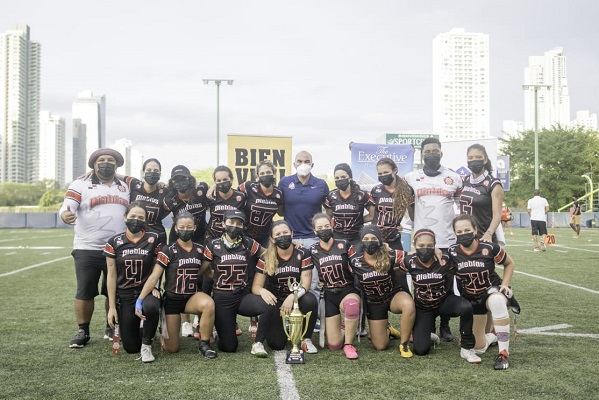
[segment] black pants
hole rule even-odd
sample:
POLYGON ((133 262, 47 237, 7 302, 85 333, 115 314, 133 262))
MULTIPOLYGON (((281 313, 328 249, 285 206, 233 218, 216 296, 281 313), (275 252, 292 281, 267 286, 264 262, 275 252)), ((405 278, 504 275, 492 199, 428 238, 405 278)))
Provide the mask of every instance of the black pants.
POLYGON ((213 292, 213 297, 215 304, 215 327, 218 335, 217 344, 220 351, 227 352, 235 352, 238 346, 238 339, 235 332, 236 328, 236 318, 237 314, 250 317, 259 316, 258 330, 256 336, 256 341, 264 342, 266 336, 267 324, 259 323, 265 315, 270 315, 272 319, 276 314, 278 309, 274 306, 269 305, 259 296, 250 293, 248 288, 236 293, 234 292, 215 290, 213 292))
POLYGON ((439 315, 449 317, 460 317, 461 348, 472 349, 474 346, 474 336, 472 332, 473 318, 472 306, 469 301, 461 297, 451 294, 446 297, 438 308, 434 309, 423 309, 416 306, 416 313, 415 322, 413 330, 413 349, 415 354, 420 355, 425 355, 429 353, 431 344, 430 335, 436 316, 439 315))
POLYGON ((157 329, 159 321, 160 308, 161 300, 150 294, 144 299, 143 306, 143 313, 146 318, 144 322, 142 333, 140 330, 140 318, 135 315, 135 304, 141 288, 133 289, 118 290, 117 293, 118 302, 117 309, 118 314, 120 335, 123 347, 127 353, 139 353, 142 344, 151 345, 157 329))
MULTIPOLYGON (((266 341, 269 347, 274 350, 280 350, 284 349, 288 339, 283 329, 283 322, 279 310, 283 303, 283 300, 279 300, 275 307, 277 312, 273 315, 269 313, 260 318, 259 327, 263 324, 266 331, 266 341)), ((306 294, 300 298, 299 297, 298 303, 300 310, 304 315, 311 311, 312 312, 309 319, 306 333, 304 338, 311 338, 313 333, 317 317, 318 303, 315 296, 306 294)))

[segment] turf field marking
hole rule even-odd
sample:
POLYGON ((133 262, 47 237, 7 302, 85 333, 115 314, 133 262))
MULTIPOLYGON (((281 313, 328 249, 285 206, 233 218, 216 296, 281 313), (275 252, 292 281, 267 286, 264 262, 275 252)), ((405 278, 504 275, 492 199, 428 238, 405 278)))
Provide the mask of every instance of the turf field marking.
MULTIPOLYGON (((558 284, 586 291, 595 294, 599 294, 599 291, 572 284, 560 281, 545 277, 528 273, 517 270, 514 270, 514 273, 523 274, 523 275, 539 279, 558 284)), ((503 266, 497 266, 498 268, 503 269, 503 266)))
POLYGON ((48 261, 32 265, 16 270, 1 274, 0 273, 0 278, 11 275, 15 274, 31 269, 49 264, 64 260, 71 258, 71 256, 65 256, 67 257, 63 257, 48 261))
POLYGON ((522 329, 517 332, 520 334, 522 333, 527 334, 533 334, 551 336, 578 337, 593 338, 599 338, 599 334, 584 334, 576 333, 554 332, 550 331, 569 328, 573 325, 565 324, 559 324, 557 325, 553 325, 542 327, 538 327, 526 329, 522 329))
POLYGON ((11 252, 9 253, 4 254, 7 256, 17 254, 17 252, 11 252))
MULTIPOLYGON (((27 240, 36 239, 41 239, 54 238, 72 236, 70 235, 53 235, 51 236, 39 236, 27 237, 27 240)), ((0 242, 20 241, 24 240, 24 238, 22 237, 15 237, 17 238, 5 239, 0 240, 0 242)))
POLYGON ((63 249, 66 247, 52 246, 3 246, 1 248, 0 246, 0 250, 15 250, 19 249, 34 250, 50 250, 63 249))
POLYGON ((280 351, 275 351, 275 362, 277 369, 277 373, 280 390, 280 398, 283 400, 299 400, 300 398, 295 385, 294 377, 289 364, 286 363, 286 350, 280 351))

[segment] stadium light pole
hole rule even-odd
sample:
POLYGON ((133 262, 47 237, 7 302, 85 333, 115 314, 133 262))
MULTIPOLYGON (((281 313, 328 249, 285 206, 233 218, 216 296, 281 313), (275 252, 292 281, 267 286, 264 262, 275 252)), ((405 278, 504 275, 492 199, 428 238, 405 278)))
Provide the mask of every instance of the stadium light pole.
POLYGON ((539 171, 538 152, 539 154, 538 145, 538 89, 540 88, 551 89, 551 85, 539 84, 526 84, 521 86, 525 90, 533 89, 534 93, 534 158, 535 156, 534 163, 535 178, 534 189, 539 189, 539 171))
POLYGON ((219 111, 220 103, 220 87, 221 83, 225 82, 229 85, 232 85, 234 81, 226 79, 203 79, 203 84, 208 85, 211 81, 216 85, 217 89, 217 123, 216 142, 217 148, 216 146, 217 166, 221 165, 220 164, 220 109, 219 111))

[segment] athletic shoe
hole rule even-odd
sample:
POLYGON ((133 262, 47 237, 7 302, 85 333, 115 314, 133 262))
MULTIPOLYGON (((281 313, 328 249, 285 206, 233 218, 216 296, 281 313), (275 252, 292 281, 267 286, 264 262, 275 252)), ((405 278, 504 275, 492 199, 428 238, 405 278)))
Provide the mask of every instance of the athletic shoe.
POLYGON ((494 369, 497 370, 501 370, 508 369, 509 365, 509 356, 507 352, 508 351, 502 350, 498 355, 496 359, 495 358, 494 369))
POLYGON ((108 340, 112 340, 114 335, 114 330, 108 326, 107 326, 105 330, 105 332, 103 338, 108 340))
POLYGON ((399 345, 399 350, 401 357, 405 358, 409 358, 413 357, 413 354, 409 347, 407 342, 406 342, 399 345))
POLYGON ((437 346, 439 345, 441 341, 439 337, 439 336, 434 333, 431 333, 430 336, 431 344, 432 342, 433 346, 437 346))
POLYGON ((147 363, 149 363, 155 361, 155 358, 152 353, 151 345, 142 344, 141 347, 141 358, 142 362, 147 363))
POLYGON ((193 328, 192 324, 188 321, 183 321, 181 328, 181 336, 184 337, 193 337, 193 328))
POLYGON ((355 348, 352 344, 345 344, 343 347, 343 351, 347 359, 353 360, 354 359, 358 359, 358 354, 355 348))
POLYGON ((389 335, 391 338, 400 339, 401 336, 400 331, 395 328, 389 323, 388 325, 389 335))
POLYGON ((316 354, 318 351, 316 347, 309 338, 307 338, 302 340, 301 345, 301 349, 305 352, 309 354, 316 354))
POLYGON ((213 359, 217 358, 217 353, 211 347, 209 343, 210 342, 200 340, 199 345, 199 353, 203 356, 209 359, 213 359))
POLYGON ((541 251, 544 251, 542 252, 546 251, 546 247, 544 243, 541 243, 541 251))
POLYGON ((534 250, 535 252, 539 252, 540 250, 541 249, 537 246, 535 246, 534 250))
POLYGON ((440 329, 440 334, 441 340, 445 341, 446 342, 451 342, 455 340, 455 336, 452 334, 449 326, 441 326, 440 329))
POLYGON ((366 327, 361 327, 363 328, 358 331, 358 336, 362 337, 366 337, 368 334, 366 327))
POLYGON ((252 346, 251 350, 251 354, 256 356, 260 358, 265 358, 267 357, 267 353, 265 349, 263 344, 260 342, 255 342, 252 346))
POLYGON ((256 335, 258 327, 258 321, 256 321, 252 319, 250 322, 249 330, 250 338, 251 342, 255 342, 256 335))
POLYGON ((82 348, 89 342, 90 338, 90 337, 83 329, 79 329, 71 341, 69 347, 72 348, 82 348))
POLYGON ((315 324, 314 331, 315 332, 320 332, 320 319, 317 319, 315 324))
POLYGON ((235 334, 236 332, 236 336, 238 336, 242 335, 242 330, 240 329, 238 324, 236 322, 235 328, 236 326, 235 334))
POLYGON ((460 354, 461 358, 462 358, 466 360, 470 363, 477 364, 481 363, 481 358, 477 356, 475 351, 473 350, 475 349, 469 349, 461 348, 460 354))
POLYGON ((487 344, 489 345, 487 346, 493 346, 497 345, 498 341, 497 336, 492 332, 490 332, 485 334, 487 344))

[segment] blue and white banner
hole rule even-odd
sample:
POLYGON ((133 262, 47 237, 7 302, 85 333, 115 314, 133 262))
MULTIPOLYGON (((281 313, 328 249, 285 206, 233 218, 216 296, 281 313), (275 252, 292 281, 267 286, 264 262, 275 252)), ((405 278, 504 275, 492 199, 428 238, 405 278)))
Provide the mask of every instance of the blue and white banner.
POLYGON ((496 176, 501 182, 503 186, 504 191, 510 191, 510 171, 509 173, 510 165, 510 160, 509 156, 497 156, 496 176))
POLYGON ((363 143, 357 143, 353 142, 351 149, 351 166, 353 174, 353 178, 360 186, 364 190, 368 191, 374 186, 379 183, 377 174, 376 165, 379 159, 387 157, 394 161, 398 168, 398 175, 403 176, 413 170, 414 162, 414 147, 410 145, 369 144, 363 143))

